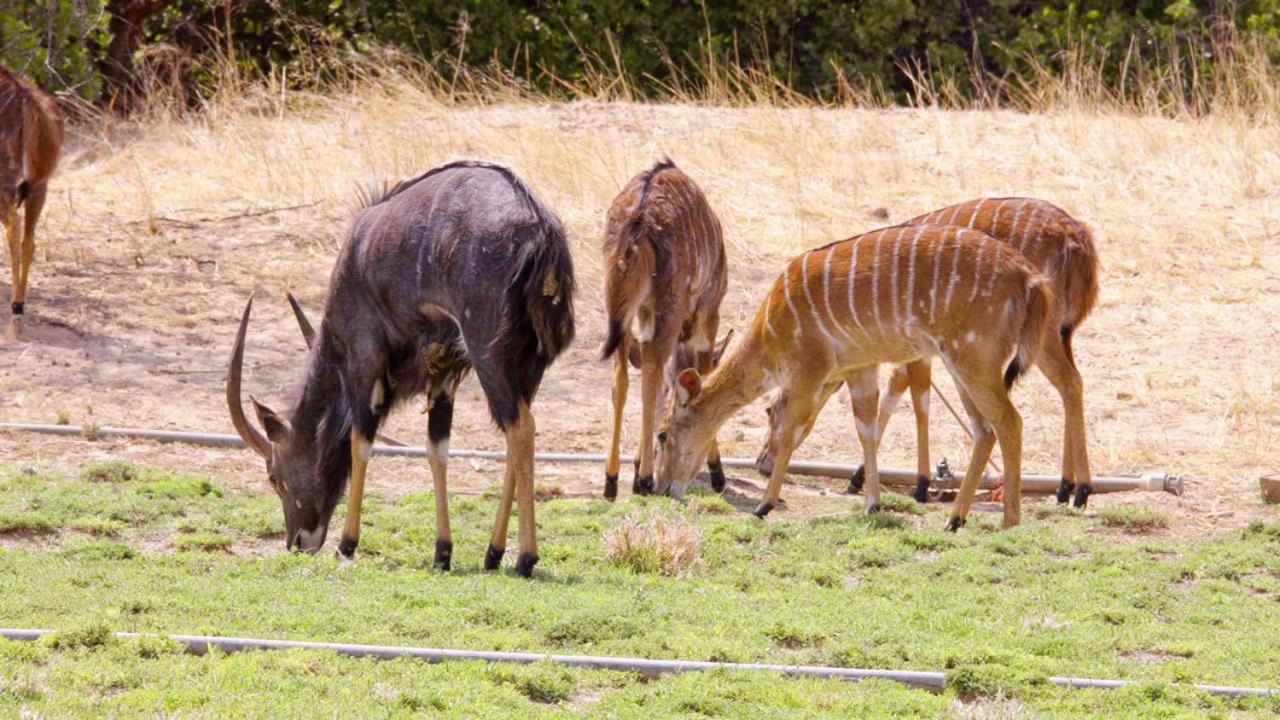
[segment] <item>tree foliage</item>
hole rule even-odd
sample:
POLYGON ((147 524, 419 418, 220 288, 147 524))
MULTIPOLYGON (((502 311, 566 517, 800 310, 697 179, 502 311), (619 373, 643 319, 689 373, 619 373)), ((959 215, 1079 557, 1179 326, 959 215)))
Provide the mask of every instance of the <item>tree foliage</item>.
MULTIPOLYGON (((194 57, 214 51, 260 73, 310 59, 313 44, 341 43, 359 52, 390 45, 437 63, 499 68, 546 91, 580 82, 601 68, 639 82, 632 85, 657 94, 663 85, 696 83, 711 67, 731 65, 765 75, 802 94, 832 98, 846 81, 900 96, 911 91, 910 68, 947 80, 964 93, 981 93, 1000 80, 1038 67, 1062 73, 1068 48, 1085 49, 1118 77, 1129 57, 1175 49, 1193 63, 1216 63, 1245 36, 1265 42, 1269 51, 1280 44, 1280 0, 1046 0, 854 0, 533 0, 148 0, 160 9, 138 21, 140 44, 128 50, 136 55, 145 44, 161 44, 194 57)), ((120 8, 143 0, 33 0, 0 10, 0 62, 34 75, 41 83, 89 98, 111 97, 109 51, 120 32, 120 8)))

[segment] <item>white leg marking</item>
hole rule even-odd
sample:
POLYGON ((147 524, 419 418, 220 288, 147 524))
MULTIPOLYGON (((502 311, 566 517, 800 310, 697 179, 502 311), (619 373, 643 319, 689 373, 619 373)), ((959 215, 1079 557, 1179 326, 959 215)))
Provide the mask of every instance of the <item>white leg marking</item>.
POLYGON ((385 401, 385 391, 381 379, 374 382, 370 400, 370 408, 375 411, 385 401))

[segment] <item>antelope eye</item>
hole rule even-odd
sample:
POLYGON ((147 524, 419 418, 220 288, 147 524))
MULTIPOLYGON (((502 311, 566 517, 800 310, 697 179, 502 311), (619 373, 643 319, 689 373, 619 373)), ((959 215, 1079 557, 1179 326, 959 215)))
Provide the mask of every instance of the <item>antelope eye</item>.
POLYGON ((657 438, 660 443, 666 443, 668 438, 668 434, 665 430, 659 432, 657 438))

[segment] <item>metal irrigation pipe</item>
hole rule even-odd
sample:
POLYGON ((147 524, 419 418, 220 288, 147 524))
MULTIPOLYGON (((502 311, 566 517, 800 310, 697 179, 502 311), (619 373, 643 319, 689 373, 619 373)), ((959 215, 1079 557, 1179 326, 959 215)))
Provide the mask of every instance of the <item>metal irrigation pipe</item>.
MULTIPOLYGON (((650 676, 719 669, 775 672, 787 676, 838 679, 857 681, 874 678, 889 680, 933 691, 945 690, 947 683, 946 672, 866 669, 819 666, 645 659, 639 658, 483 651, 259 639, 207 636, 148 634, 116 632, 116 638, 166 637, 183 645, 190 654, 203 655, 215 647, 226 652, 296 649, 330 651, 342 656, 361 658, 390 659, 409 657, 434 663, 452 660, 468 660, 528 664, 546 661, 567 666, 638 673, 650 676)), ((1280 689, 1273 689, 1196 684, 1190 687, 1213 695, 1231 697, 1265 697, 1280 696, 1280 689)), ((1049 677, 1051 684, 1074 689, 1117 689, 1131 685, 1133 681, 1061 677, 1049 677)), ((35 641, 55 631, 45 629, 0 629, 0 637, 16 641, 35 641)))
MULTIPOLYGON (((65 436, 86 436, 92 433, 95 437, 139 439, 161 442, 175 442, 205 446, 243 449, 246 445, 238 435, 143 429, 104 427, 85 429, 67 425, 0 423, 0 431, 20 431, 65 436)), ((1093 493, 1106 493, 1126 491, 1162 491, 1181 496, 1184 487, 1182 478, 1164 473, 1149 473, 1140 477, 1094 477, 1093 493)), ((848 479, 858 467, 850 464, 810 461, 792 461, 788 470, 790 474, 848 479)), ((1022 489, 1025 494, 1056 494, 1061 480, 1060 476, 1023 474, 1022 489)), ((552 463, 604 463, 606 459, 603 454, 536 453, 534 461, 552 463)), ((916 471, 884 468, 880 470, 880 480, 887 485, 915 487, 917 480, 916 471)), ((380 444, 374 446, 374 455, 402 457, 426 457, 426 448, 409 446, 395 447, 380 444)), ((449 450, 450 458, 505 461, 505 451, 449 450)), ((957 470, 953 477, 935 478, 931 486, 937 489, 957 489, 964 472, 957 470)), ((749 459, 737 458, 722 458, 722 465, 755 471, 755 462, 749 459)), ((1002 482, 1001 476, 985 473, 980 484, 983 489, 993 489, 1002 482)), ((633 457, 623 456, 622 463, 635 462, 633 457)))

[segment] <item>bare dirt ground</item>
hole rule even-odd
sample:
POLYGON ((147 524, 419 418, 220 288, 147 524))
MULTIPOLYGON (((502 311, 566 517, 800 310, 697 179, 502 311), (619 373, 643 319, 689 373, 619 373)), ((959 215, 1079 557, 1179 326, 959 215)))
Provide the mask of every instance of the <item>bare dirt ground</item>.
MULTIPOLYGON (((782 261, 802 250, 973 197, 1023 195, 1052 200, 1095 227, 1103 264, 1101 301, 1074 343, 1086 384, 1086 414, 1094 475, 1130 475, 1160 469, 1189 479, 1186 499, 1148 492, 1094 497, 1089 513, 1114 505, 1154 506, 1173 514, 1175 535, 1216 535, 1278 514, 1259 500, 1257 476, 1280 469, 1280 197, 1280 137, 1272 127, 1225 119, 1185 122, 1116 116, 961 113, 919 110, 726 109, 586 103, 451 109, 409 92, 319 101, 285 113, 217 109, 200 118, 80 132, 54 181, 32 280, 25 344, 0 343, 0 421, 124 426, 232 433, 223 397, 225 366, 239 312, 251 291, 258 294, 247 353, 246 388, 277 408, 285 408, 305 350, 283 296, 291 288, 316 316, 358 183, 374 176, 401 176, 459 157, 483 157, 510 164, 564 217, 573 243, 579 284, 578 340, 547 376, 535 406, 540 451, 604 453, 609 422, 609 367, 596 358, 603 339, 599 245, 607 203, 631 175, 667 153, 703 186, 726 226, 732 266, 722 330, 745 328, 782 261)), ((103 457, 208 474, 224 485, 267 492, 259 459, 247 452, 134 442, 76 440, 0 432, 0 460, 69 468, 103 457)), ((1057 473, 1061 438, 1060 402, 1037 374, 1019 386, 1015 400, 1025 416, 1026 472, 1057 473)), ((829 406, 800 458, 858 462, 856 442, 842 392, 829 406)), ((453 435, 453 447, 501 450, 476 383, 463 383, 453 435)), ((854 504, 835 481, 791 487, 782 518, 850 510, 854 504)), ((765 424, 762 399, 730 421, 719 436, 726 456, 755 457, 765 424)), ((371 489, 393 494, 429 488, 425 462, 379 459, 371 472, 371 489)), ((599 493, 601 466, 542 464, 538 482, 559 485, 571 496, 599 493)), ((968 448, 959 425, 935 402, 932 426, 934 454, 962 466, 968 448)), ((905 402, 886 436, 881 465, 912 467, 914 429, 905 402)), ((451 488, 478 493, 501 479, 498 463, 454 461, 451 488)), ((420 443, 427 425, 416 402, 395 413, 384 431, 420 443)), ((748 508, 763 488, 757 476, 738 472, 730 489, 735 503, 748 508)), ((624 452, 634 451, 639 399, 633 382, 624 452)), ((940 366, 934 376, 951 399, 950 382, 940 366)))

